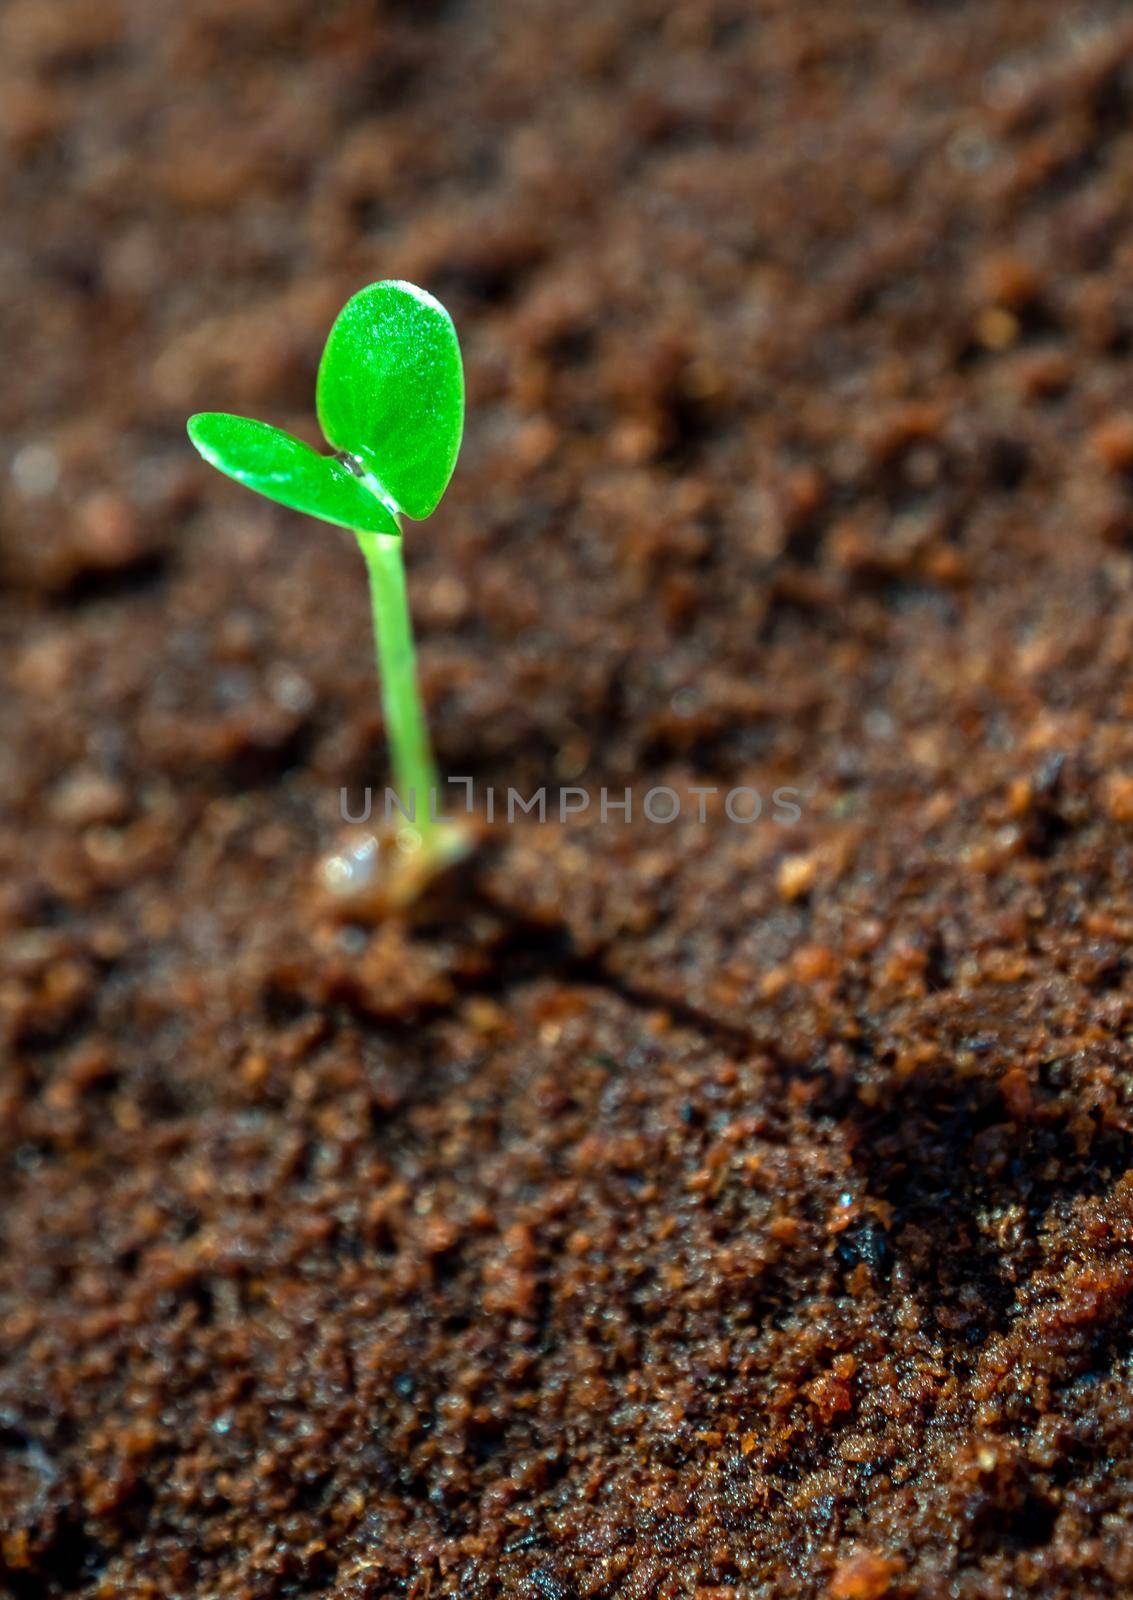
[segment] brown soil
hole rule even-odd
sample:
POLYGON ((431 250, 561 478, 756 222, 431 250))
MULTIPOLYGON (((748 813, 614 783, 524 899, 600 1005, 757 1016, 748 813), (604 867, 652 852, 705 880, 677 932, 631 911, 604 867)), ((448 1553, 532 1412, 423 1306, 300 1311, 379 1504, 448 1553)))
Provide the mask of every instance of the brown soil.
POLYGON ((0 486, 0 1591, 22 1600, 516 1597, 523 1600, 1125 1596, 1133 1589, 1133 1135, 1129 1041, 1133 1034, 1133 37, 1126 7, 1056 1, 532 0, 10 0, 0 11, 2 482, 0 486), (460 880, 413 922, 342 923, 312 885, 339 832, 338 789, 384 779, 362 570, 347 538, 239 494, 191 456, 182 420, 202 405, 252 412, 312 437, 312 377, 329 318, 354 288, 386 275, 423 281, 452 307, 469 359, 470 429, 451 497, 408 545, 426 688, 444 768, 496 785, 717 785, 706 823, 498 827, 460 880), (736 826, 719 809, 726 788, 801 789, 802 821, 736 826))

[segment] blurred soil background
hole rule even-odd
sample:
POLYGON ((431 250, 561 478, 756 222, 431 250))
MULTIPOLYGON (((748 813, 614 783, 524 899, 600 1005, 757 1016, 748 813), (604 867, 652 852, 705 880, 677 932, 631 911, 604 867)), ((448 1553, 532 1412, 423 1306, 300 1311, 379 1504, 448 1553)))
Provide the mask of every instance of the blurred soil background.
POLYGON ((1122 1596, 1133 1588, 1133 1076, 1133 23, 1127 6, 1031 0, 685 0, 3 0, 0 19, 0 1591, 16 1600, 386 1600, 679 1600, 1122 1596), (447 501, 407 544, 424 684, 443 769, 497 786, 717 787, 706 818, 497 828, 458 881, 411 921, 346 915, 318 890, 318 863, 341 842, 340 792, 386 779, 363 571, 348 537, 240 493, 193 457, 183 419, 201 407, 257 414, 314 441, 313 378, 330 319, 353 290, 380 276, 421 282, 452 309, 469 366, 467 443, 447 501), (721 805, 729 786, 799 789, 801 820, 736 825, 721 805))

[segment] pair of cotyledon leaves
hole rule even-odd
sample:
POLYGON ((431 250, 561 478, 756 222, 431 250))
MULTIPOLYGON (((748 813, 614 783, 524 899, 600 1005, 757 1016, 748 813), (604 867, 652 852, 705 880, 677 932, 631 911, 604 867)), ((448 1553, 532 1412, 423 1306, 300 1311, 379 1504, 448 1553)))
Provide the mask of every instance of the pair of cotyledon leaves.
POLYGON ((189 438, 206 461, 240 483, 291 508, 359 532, 398 535, 398 513, 417 519, 427 517, 440 501, 455 467, 463 430, 464 386, 460 349, 451 317, 431 295, 409 283, 386 281, 364 288, 346 304, 332 327, 318 370, 316 404, 321 429, 338 456, 324 455, 285 432, 262 422, 223 413, 200 413, 188 420, 189 438))

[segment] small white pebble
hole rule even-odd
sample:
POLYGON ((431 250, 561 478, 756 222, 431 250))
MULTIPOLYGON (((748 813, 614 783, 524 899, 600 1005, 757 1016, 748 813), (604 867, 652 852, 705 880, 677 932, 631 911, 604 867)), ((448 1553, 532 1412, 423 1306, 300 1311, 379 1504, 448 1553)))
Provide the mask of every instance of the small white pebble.
POLYGON ((329 858, 322 865, 321 873, 325 887, 331 892, 345 897, 355 895, 372 885, 376 877, 378 868, 378 847, 376 839, 369 837, 357 842, 344 851, 329 858))
POLYGON ((296 714, 303 714, 311 709, 315 700, 315 693, 309 682, 297 672, 287 666, 274 666, 268 673, 268 685, 272 697, 279 706, 296 714))
POLYGON ((41 443, 29 443, 16 452, 11 464, 11 476, 18 491, 29 500, 48 497, 57 487, 60 476, 60 465, 55 451, 48 445, 41 443))
POLYGON ((956 133, 947 145, 947 157, 955 170, 969 172, 983 172, 991 166, 994 156, 994 149, 989 139, 977 129, 964 129, 956 133))

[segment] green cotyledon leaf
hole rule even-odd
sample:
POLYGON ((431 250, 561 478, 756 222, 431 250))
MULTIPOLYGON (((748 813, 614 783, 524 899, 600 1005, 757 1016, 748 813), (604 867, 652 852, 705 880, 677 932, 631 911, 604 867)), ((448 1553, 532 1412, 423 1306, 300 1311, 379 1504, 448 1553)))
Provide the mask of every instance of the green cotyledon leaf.
POLYGON ((348 466, 333 457, 324 456, 296 438, 263 422, 224 413, 199 413, 190 418, 186 428, 193 444, 207 462, 238 482, 279 503, 321 519, 354 530, 397 535, 400 531, 395 516, 348 466))
POLYGON ((320 423, 331 445, 356 457, 392 506, 415 520, 428 516, 438 504, 451 478, 461 443, 464 414, 464 377, 459 344, 451 316, 431 295, 409 283, 389 281, 372 284, 351 298, 336 319, 327 341, 318 372, 317 406, 320 423))

